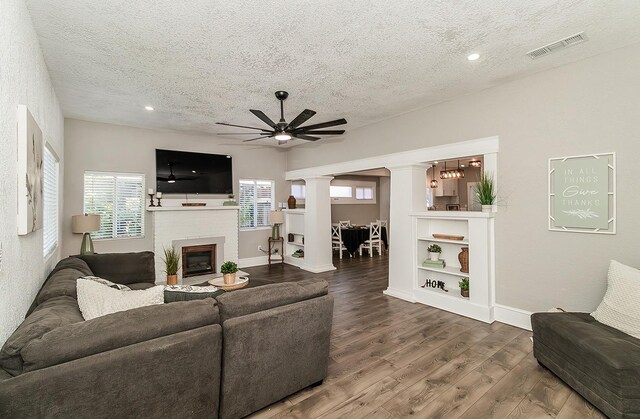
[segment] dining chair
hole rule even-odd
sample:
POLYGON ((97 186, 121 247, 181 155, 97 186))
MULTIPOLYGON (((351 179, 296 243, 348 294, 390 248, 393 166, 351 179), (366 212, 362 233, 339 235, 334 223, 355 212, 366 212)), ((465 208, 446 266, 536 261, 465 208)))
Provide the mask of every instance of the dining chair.
POLYGON ((343 243, 342 238, 342 229, 339 223, 332 223, 332 250, 338 250, 340 259, 342 259, 343 255, 343 251, 347 250, 343 243))
POLYGON ((387 228, 388 226, 388 220, 376 220, 377 225, 378 224, 380 224, 381 227, 387 228))
POLYGON ((351 222, 350 220, 347 220, 343 221, 339 221, 339 224, 340 228, 347 228, 351 227, 351 222))
MULTIPOLYGON (((385 228, 387 231, 386 230, 387 238, 389 233, 388 230, 388 220, 376 220, 376 223, 380 224, 381 228, 385 228)), ((383 248, 383 252, 386 251, 386 246, 384 242, 384 240, 382 244, 383 248)))
POLYGON ((383 251, 381 235, 381 225, 376 222, 371 222, 369 229, 369 239, 367 240, 359 246, 359 255, 362 256, 362 250, 367 249, 370 257, 373 257, 373 249, 377 249, 378 252, 381 257, 383 251))

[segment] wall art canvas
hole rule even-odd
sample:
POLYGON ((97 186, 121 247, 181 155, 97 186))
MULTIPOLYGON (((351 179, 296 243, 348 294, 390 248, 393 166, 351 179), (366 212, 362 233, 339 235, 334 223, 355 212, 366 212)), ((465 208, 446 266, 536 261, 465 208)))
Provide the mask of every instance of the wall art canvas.
POLYGON ((616 230, 615 169, 615 153, 598 154, 555 158, 549 159, 549 230, 560 231, 615 234, 616 230))
POLYGON ((18 105, 17 123, 18 163, 17 167, 18 181, 18 206, 17 210, 18 220, 18 235, 26 235, 42 228, 43 222, 43 142, 42 131, 25 105, 18 105))

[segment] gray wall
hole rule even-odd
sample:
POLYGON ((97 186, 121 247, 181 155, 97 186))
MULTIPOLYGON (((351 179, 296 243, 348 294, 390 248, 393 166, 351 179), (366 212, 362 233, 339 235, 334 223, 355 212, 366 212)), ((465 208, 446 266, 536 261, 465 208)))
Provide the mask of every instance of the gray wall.
MULTIPOLYGON (((71 234, 71 216, 83 212, 83 174, 85 170, 146 173, 147 188, 155 188, 155 149, 159 148, 208 153, 229 154, 233 156, 234 190, 237 198, 239 178, 273 179, 276 183, 276 202, 285 202, 288 195, 288 189, 284 180, 285 164, 285 153, 272 147, 237 146, 223 145, 232 143, 236 140, 223 139, 207 135, 195 135, 170 131, 135 128, 131 127, 66 119, 65 124, 65 145, 68 151, 66 158, 65 176, 67 180, 64 191, 65 200, 63 224, 63 255, 76 254, 80 247, 81 235, 71 234)), ((122 239, 94 241, 95 249, 98 253, 153 250, 152 227, 150 213, 146 212, 145 227, 145 237, 138 239, 122 239)), ((239 238, 239 258, 263 256, 257 249, 259 244, 266 248, 271 228, 252 231, 241 231, 239 238)))
POLYGON ((376 182, 376 204, 331 204, 331 215, 332 223, 336 223, 342 220, 349 220, 354 224, 367 224, 380 218, 380 182, 378 177, 364 176, 335 176, 335 180, 348 180, 376 182))
POLYGON ((356 155, 360 158, 497 135, 500 139, 498 202, 500 206, 496 219, 496 257, 497 303, 528 310, 545 310, 551 307, 563 307, 570 310, 593 310, 602 298, 606 285, 606 272, 610 258, 640 268, 640 255, 638 251, 640 195, 636 176, 640 151, 640 77, 640 43, 627 47, 406 114, 364 128, 348 130, 343 138, 326 143, 297 147, 288 153, 288 170, 349 160, 356 155), (618 235, 609 235, 551 232, 547 228, 547 164, 550 157, 610 152, 617 152, 617 173, 618 235))
POLYGON ((17 105, 22 104, 27 106, 42 131, 44 141, 52 147, 60 159, 60 190, 59 201, 62 202, 62 193, 64 157, 64 125, 62 113, 50 80, 37 37, 24 1, 20 0, 2 0, 0 7, 2 22, 0 26, 0 142, 0 246, 2 255, 0 269, 0 344, 1 346, 22 320, 47 274, 59 258, 59 250, 45 261, 43 257, 43 239, 42 230, 23 236, 17 236, 17 149, 16 145, 17 131, 16 126, 17 105))

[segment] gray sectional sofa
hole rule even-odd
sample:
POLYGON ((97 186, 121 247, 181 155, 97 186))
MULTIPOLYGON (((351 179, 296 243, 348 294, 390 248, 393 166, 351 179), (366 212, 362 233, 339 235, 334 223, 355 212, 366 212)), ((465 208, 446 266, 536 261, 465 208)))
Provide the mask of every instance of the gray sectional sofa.
POLYGON ((534 355, 539 363, 550 370, 609 417, 619 419, 640 418, 640 340, 618 330, 598 322, 588 313, 567 313, 534 313, 531 317, 532 322, 534 355))
POLYGON ((216 418, 237 418, 247 415, 306 387, 322 381, 327 373, 333 302, 325 280, 312 280, 268 285, 225 293, 212 298, 175 302, 124 311, 85 321, 78 308, 75 283, 78 276, 95 275, 137 290, 154 286, 154 255, 150 252, 73 257, 62 260, 46 280, 24 321, 7 341, 0 352, 0 417, 21 418, 71 417, 78 418, 216 418))

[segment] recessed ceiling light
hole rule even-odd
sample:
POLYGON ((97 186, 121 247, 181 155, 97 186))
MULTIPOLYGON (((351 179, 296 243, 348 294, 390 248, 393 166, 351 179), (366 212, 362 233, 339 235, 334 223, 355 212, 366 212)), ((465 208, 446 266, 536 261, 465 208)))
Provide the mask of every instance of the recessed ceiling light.
POLYGON ((470 61, 474 61, 478 59, 481 56, 477 53, 473 53, 469 55, 468 55, 467 59, 470 61))
POLYGON ((149 105, 147 105, 146 107, 145 105, 145 110, 150 111, 154 111, 154 107, 149 105))

